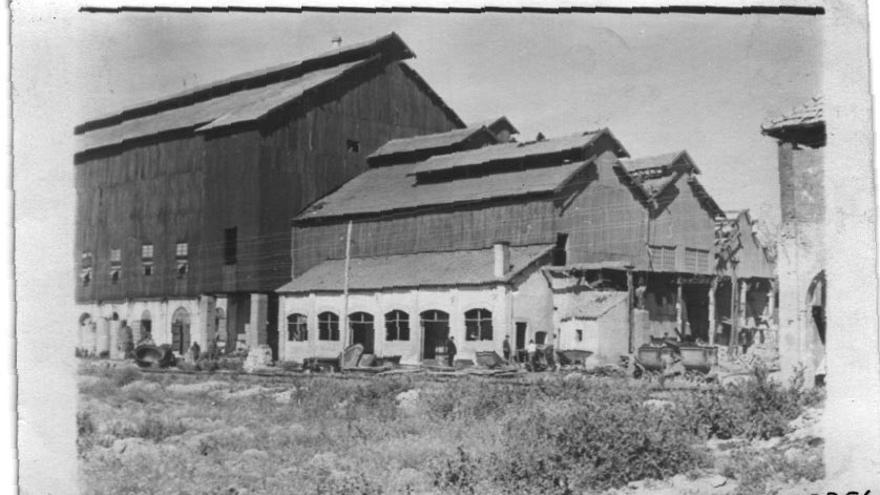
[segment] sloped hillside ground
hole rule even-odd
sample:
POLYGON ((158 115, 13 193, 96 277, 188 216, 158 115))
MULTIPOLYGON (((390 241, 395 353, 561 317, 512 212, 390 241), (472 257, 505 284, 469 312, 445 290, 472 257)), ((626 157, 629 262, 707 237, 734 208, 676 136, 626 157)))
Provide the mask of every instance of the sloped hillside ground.
POLYGON ((544 373, 520 382, 467 377, 438 381, 425 376, 351 377, 307 375, 266 378, 234 373, 197 374, 145 373, 129 365, 82 363, 79 380, 78 441, 82 493, 252 494, 321 493, 381 494, 412 493, 526 494, 799 493, 822 484, 821 391, 804 391, 799 386, 779 386, 758 369, 750 380, 723 387, 657 389, 657 385, 622 377, 581 373, 544 373))

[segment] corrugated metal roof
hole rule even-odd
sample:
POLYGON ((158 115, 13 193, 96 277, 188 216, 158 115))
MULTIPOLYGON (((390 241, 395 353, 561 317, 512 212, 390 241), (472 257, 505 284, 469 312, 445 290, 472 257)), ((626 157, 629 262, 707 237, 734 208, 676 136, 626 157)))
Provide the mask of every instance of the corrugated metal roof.
POLYGON ((816 96, 806 103, 781 116, 769 120, 762 125, 762 131, 766 134, 786 128, 795 127, 803 127, 816 125, 824 123, 823 108, 823 96, 816 96))
POLYGON ((468 126, 462 129, 457 129, 446 132, 390 140, 368 157, 368 159, 402 153, 408 153, 416 151, 443 148, 455 145, 463 142, 475 135, 481 132, 488 132, 484 125, 468 126))
POLYGON ((315 203, 298 216, 296 220, 384 212, 426 206, 478 201, 501 197, 553 192, 568 183, 574 175, 588 165, 589 161, 498 173, 477 177, 467 177, 449 181, 430 183, 417 183, 412 171, 418 164, 397 165, 370 169, 348 182, 338 190, 315 203))
POLYGON ((604 133, 611 133, 606 129, 590 131, 565 137, 525 143, 508 143, 489 146, 461 152, 432 157, 420 163, 414 168, 413 173, 418 174, 434 172, 462 167, 466 167, 507 160, 521 159, 521 158, 555 154, 586 147, 604 133))
MULTIPOLYGON (((553 244, 510 247, 511 270, 503 279, 494 277, 494 249, 467 250, 408 254, 377 257, 353 258, 350 263, 349 290, 372 290, 434 286, 483 285, 507 281, 553 249, 553 244)), ((339 292, 343 290, 345 262, 340 258, 319 264, 277 290, 281 293, 297 293, 326 291, 339 292)))
POLYGON ((626 302, 628 296, 627 292, 609 291, 585 291, 574 294, 568 294, 564 297, 559 298, 557 302, 557 311, 562 321, 573 319, 597 319, 607 313, 615 307, 626 302))
POLYGON ((200 131, 258 119, 279 106, 290 103, 312 90, 339 77, 346 72, 371 61, 369 59, 344 64, 306 74, 299 78, 287 80, 261 87, 239 91, 188 106, 176 108, 124 122, 116 126, 94 130, 78 136, 77 152, 117 144, 128 140, 150 136, 174 130, 195 128, 200 131))

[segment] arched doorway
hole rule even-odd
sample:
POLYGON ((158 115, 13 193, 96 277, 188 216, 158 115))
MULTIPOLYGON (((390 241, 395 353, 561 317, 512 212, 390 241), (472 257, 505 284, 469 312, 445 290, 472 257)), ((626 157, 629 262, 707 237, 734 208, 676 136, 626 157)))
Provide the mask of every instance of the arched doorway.
POLYGON ((172 350, 182 355, 188 350, 190 343, 190 317, 188 311, 184 308, 180 307, 173 313, 172 320, 172 350))
POLYGON ((437 347, 444 346, 449 336, 449 317, 448 313, 438 310, 429 310, 421 313, 421 318, 423 334, 423 346, 422 351, 423 355, 423 359, 434 359, 436 356, 436 351, 437 347))
POLYGON ((143 310, 140 321, 140 329, 138 337, 138 340, 146 339, 147 337, 152 338, 152 322, 151 313, 147 310, 143 310))
POLYGON ((365 312, 355 312, 350 315, 349 319, 349 323, 352 333, 352 344, 362 344, 365 354, 374 354, 374 348, 375 335, 374 324, 374 316, 365 312))

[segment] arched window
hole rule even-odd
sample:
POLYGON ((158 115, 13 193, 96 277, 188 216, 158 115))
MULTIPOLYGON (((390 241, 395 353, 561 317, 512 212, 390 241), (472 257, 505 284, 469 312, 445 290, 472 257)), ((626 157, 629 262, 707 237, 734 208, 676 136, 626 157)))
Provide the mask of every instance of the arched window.
POLYGON ((180 306, 174 313, 172 317, 172 350, 182 355, 185 354, 190 344, 190 319, 188 311, 184 308, 180 306))
POLYGON ((308 340, 307 317, 302 314, 292 314, 287 317, 288 327, 288 341, 304 342, 308 340))
POLYGON ((329 312, 323 312, 318 315, 318 336, 319 340, 332 341, 336 341, 340 340, 339 331, 339 318, 335 313, 329 312))
POLYGON ((490 311, 481 308, 465 311, 466 340, 471 341, 484 341, 493 339, 492 315, 490 311))
POLYGON ((386 336, 386 341, 409 341, 410 337, 409 317, 406 312, 399 310, 394 310, 385 314, 386 336))

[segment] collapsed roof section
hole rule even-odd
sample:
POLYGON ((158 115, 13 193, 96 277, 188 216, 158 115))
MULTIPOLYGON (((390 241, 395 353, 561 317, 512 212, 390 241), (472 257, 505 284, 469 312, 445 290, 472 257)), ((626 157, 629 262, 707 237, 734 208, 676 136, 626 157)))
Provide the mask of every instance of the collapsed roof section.
POLYGON ((696 175, 701 174, 700 170, 687 152, 683 150, 654 156, 619 160, 619 175, 631 188, 635 188, 638 196, 649 205, 656 204, 658 200, 670 186, 678 182, 681 177, 686 176, 688 184, 691 188, 695 196, 713 218, 725 215, 720 207, 697 179, 696 175))
POLYGON ((781 116, 769 120, 762 125, 762 134, 778 139, 784 142, 792 142, 814 148, 823 147, 826 142, 826 131, 823 107, 824 103, 822 95, 814 98, 804 104, 781 116))
MULTIPOLYGON (((374 40, 352 45, 294 62, 239 75, 220 81, 203 85, 163 98, 132 106, 118 113, 88 121, 74 128, 78 137, 77 154, 118 144, 128 141, 155 136, 174 131, 188 130, 197 133, 259 120, 317 90, 332 84, 348 74, 375 64, 381 65, 414 57, 413 53, 397 34, 393 33, 374 40)), ((417 81, 426 92, 450 117, 452 121, 464 126, 459 117, 416 75, 417 81)), ((414 71, 408 69, 404 72, 413 77, 414 71)))

